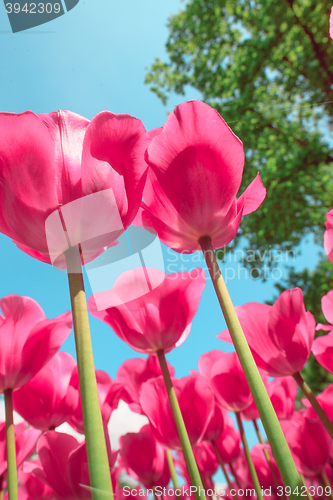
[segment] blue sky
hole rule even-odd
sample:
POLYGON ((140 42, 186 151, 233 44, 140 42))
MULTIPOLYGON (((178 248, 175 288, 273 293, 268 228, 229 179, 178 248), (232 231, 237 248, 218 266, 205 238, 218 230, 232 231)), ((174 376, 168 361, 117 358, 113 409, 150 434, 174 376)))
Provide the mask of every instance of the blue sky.
MULTIPOLYGON (((163 125, 166 118, 166 112, 184 100, 201 98, 196 91, 190 89, 185 97, 173 95, 166 109, 144 83, 145 70, 153 61, 155 57, 165 58, 165 44, 168 33, 166 26, 167 18, 182 7, 182 3, 177 0, 162 2, 154 0, 124 0, 118 3, 111 0, 81 0, 75 8, 65 15, 49 23, 25 32, 12 34, 3 3, 0 4, 0 111, 20 112, 30 109, 36 113, 53 111, 59 109, 69 109, 90 119, 101 110, 109 110, 115 113, 128 113, 141 119, 147 130, 163 125)), ((7 237, 0 235, 1 262, 0 275, 0 297, 13 293, 29 296, 38 301, 48 317, 55 317, 70 308, 66 275, 22 253, 7 237)), ((184 344, 169 354, 168 359, 175 367, 177 376, 186 376, 190 369, 196 368, 199 357, 203 352, 228 347, 214 337, 226 327, 211 284, 208 280, 190 335, 184 344)), ((114 379, 118 367, 127 358, 140 356, 115 336, 108 326, 91 317, 92 336, 96 368, 106 370, 114 379)), ((264 283, 252 280, 243 269, 238 280, 238 262, 226 262, 222 270, 229 277, 230 293, 235 305, 251 301, 261 302, 272 298, 275 294, 274 285, 278 272, 264 283)), ((316 265, 318 248, 310 242, 302 244, 302 256, 296 256, 292 263, 300 269, 311 263, 311 269, 316 265)), ((198 266, 198 255, 187 256, 188 263, 178 258, 176 265, 188 270, 198 266)), ((171 272, 176 271, 174 255, 164 247, 165 268, 171 272)), ((73 333, 62 347, 75 356, 73 333)), ((87 296, 91 293, 89 282, 86 278, 87 296)), ((251 432, 252 445, 256 442, 251 432)))

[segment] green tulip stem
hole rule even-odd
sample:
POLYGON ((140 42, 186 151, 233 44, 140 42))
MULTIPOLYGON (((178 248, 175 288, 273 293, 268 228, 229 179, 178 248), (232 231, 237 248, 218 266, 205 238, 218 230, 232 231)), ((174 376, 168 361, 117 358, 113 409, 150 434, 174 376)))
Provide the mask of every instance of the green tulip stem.
POLYGON ((230 490, 233 488, 231 481, 229 477, 222 459, 220 455, 216 445, 214 441, 213 440, 212 445, 217 459, 224 475, 226 479, 228 486, 230 490))
POLYGON ((246 459, 250 472, 253 484, 257 494, 258 500, 263 500, 260 484, 255 469, 250 452, 247 440, 242 422, 239 412, 236 412, 236 416, 240 434, 246 459))
POLYGON ((308 500, 313 500, 313 499, 306 484, 305 479, 303 475, 304 474, 300 474, 300 475, 302 486, 306 488, 306 492, 307 494, 308 500))
POLYGON ((73 247, 65 252, 73 317, 76 350, 83 419, 87 453, 89 474, 92 496, 92 500, 113 500, 112 485, 103 425, 97 389, 97 385, 91 339, 87 306, 79 251, 78 247, 73 247))
POLYGON ((294 378, 301 390, 311 404, 314 410, 320 419, 330 435, 333 440, 333 426, 331 422, 317 400, 315 396, 310 388, 301 376, 300 372, 293 373, 293 378, 294 378))
POLYGON ((174 490, 180 489, 179 488, 179 486, 175 468, 174 465, 173 459, 170 450, 165 450, 166 455, 170 473, 174 488, 174 490))
POLYGON ((15 433, 13 419, 12 389, 6 389, 4 392, 5 405, 6 435, 7 461, 7 472, 8 492, 8 496, 9 500, 18 500, 18 490, 17 469, 16 456, 15 437, 15 433))
MULTIPOLYGON (((275 459, 285 486, 290 486, 292 492, 298 487, 300 487, 300 478, 288 446, 277 417, 251 352, 237 316, 220 269, 212 246, 210 237, 203 237, 199 240, 210 274, 211 278, 235 348, 252 394, 262 422, 275 459)), ((289 498, 293 500, 299 500, 296 494, 292 493, 289 498)))
POLYGON ((177 429, 181 443, 190 478, 191 484, 196 490, 194 493, 194 497, 198 500, 200 499, 205 500, 205 494, 198 468, 194 456, 179 405, 169 372, 163 349, 156 352, 160 365, 171 407, 177 429))
MULTIPOLYGON (((277 487, 281 486, 273 468, 271 460, 267 448, 263 448, 263 452, 265 456, 268 465, 273 478, 274 482, 277 487)), ((254 418, 252 421, 260 444, 266 444, 264 441, 256 421, 254 418)), ((282 498, 284 498, 284 500, 287 500, 285 495, 283 492, 282 498)))

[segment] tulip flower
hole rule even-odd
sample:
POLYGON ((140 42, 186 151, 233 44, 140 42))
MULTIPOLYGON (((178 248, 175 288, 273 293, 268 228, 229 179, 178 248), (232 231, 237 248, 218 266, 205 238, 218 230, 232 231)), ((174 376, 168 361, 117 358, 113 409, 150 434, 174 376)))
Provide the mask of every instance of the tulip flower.
MULTIPOLYGON (((105 426, 109 421, 112 411, 118 407, 119 402, 123 388, 120 384, 115 382, 107 373, 101 370, 96 370, 96 376, 98 395, 103 423, 105 426)), ((80 393, 78 372, 77 367, 75 367, 72 374, 71 385, 76 393, 77 403, 67 421, 78 433, 84 434, 84 425, 82 412, 81 399, 80 393)))
MULTIPOLYGON (((52 489, 57 500, 71 500, 75 499, 86 500, 90 500, 92 495, 89 478, 87 456, 85 442, 79 443, 74 437, 67 434, 54 431, 48 431, 42 435, 38 441, 36 450, 39 456, 39 460, 32 472, 37 478, 45 483, 52 489)), ((110 476, 110 468, 112 468, 116 459, 117 454, 111 451, 110 444, 107 438, 108 456, 108 473, 110 476)))
MULTIPOLYGON (((329 260, 333 263, 333 209, 326 214, 326 219, 325 226, 326 230, 324 234, 324 248, 326 253, 329 260)), ((330 24, 330 30, 332 28, 332 24, 330 24)), ((332 18, 330 16, 330 23, 332 18)), ((331 36, 331 31, 330 34, 331 36)))
POLYGON ((167 366, 165 353, 178 346, 186 339, 190 331, 193 318, 197 310, 202 292, 205 285, 205 274, 199 267, 190 273, 175 273, 169 276, 158 270, 150 268, 139 268, 122 274, 116 281, 111 291, 98 293, 89 298, 88 305, 91 314, 110 325, 118 336, 137 351, 151 354, 156 353, 159 361, 177 429, 188 464, 192 485, 197 486, 197 492, 202 486, 200 476, 194 459, 189 440, 167 366))
POLYGON ((266 195, 266 191, 258 175, 237 201, 236 196, 240 187, 244 162, 243 144, 234 134, 217 111, 200 101, 191 101, 179 105, 168 117, 164 127, 154 133, 146 154, 146 161, 150 167, 146 186, 144 192, 144 203, 140 218, 136 220, 145 226, 154 228, 162 242, 177 252, 191 253, 201 248, 199 241, 201 237, 210 236, 214 248, 218 248, 226 245, 235 237, 243 215, 251 213, 259 207, 266 195))
POLYGON ((39 457, 40 465, 36 464, 33 474, 52 489, 57 500, 73 500, 73 498, 79 498, 83 500, 91 500, 91 495, 86 452, 84 443, 79 444, 77 440, 72 436, 54 431, 49 431, 42 435, 37 444, 37 452, 39 457), (75 493, 79 493, 78 497, 75 493))
POLYGON ((225 420, 224 430, 220 435, 214 442, 217 448, 223 462, 229 464, 238 458, 240 454, 240 443, 241 439, 239 431, 236 430, 232 420, 229 416, 225 420))
MULTIPOLYGON (((39 430, 27 426, 26 422, 22 422, 14 426, 15 430, 15 442, 16 460, 17 468, 29 457, 33 454, 37 440, 41 433, 39 430)), ((7 460, 6 437, 6 425, 5 422, 0 423, 0 486, 7 475, 7 460)), ((1 492, 1 485, 0 490, 1 492)))
MULTIPOLYGON (((147 359, 141 358, 128 359, 124 361, 117 371, 116 382, 122 385, 123 389, 121 393, 121 399, 125 401, 133 412, 143 414, 139 401, 141 388, 142 384, 152 378, 155 378, 162 375, 161 369, 158 362, 157 356, 153 355, 149 355, 147 359)), ((174 368, 167 362, 169 372, 171 376, 174 376, 175 372, 174 368)))
POLYGON ((223 431, 224 427, 224 419, 223 410, 217 405, 215 399, 214 411, 206 429, 205 433, 201 441, 208 441, 212 442, 216 440, 220 436, 223 431))
MULTIPOLYGON (((242 325, 253 356, 259 368, 267 372, 271 376, 278 377, 292 375, 305 395, 309 399, 317 414, 324 424, 332 438, 333 436, 333 426, 321 408, 311 390, 304 381, 299 372, 303 367, 310 356, 315 333, 315 320, 312 314, 305 310, 302 291, 298 288, 284 291, 272 306, 255 303, 249 303, 236 308, 239 320, 242 325)), ((228 332, 224 331, 217 337, 226 342, 231 341, 228 332)))
POLYGON ((147 167, 143 157, 149 139, 141 122, 128 115, 117 115, 107 112, 100 113, 91 122, 80 116, 67 111, 37 115, 29 111, 21 114, 5 113, 0 114, 0 231, 13 239, 21 249, 37 259, 63 267, 66 261, 74 320, 74 328, 80 377, 83 413, 85 422, 87 448, 92 486, 112 493, 109 475, 103 476, 107 460, 102 421, 99 410, 93 358, 81 266, 103 252, 104 248, 113 244, 119 235, 123 233, 133 220, 141 202, 147 167))
POLYGON ((27 495, 27 499, 40 500, 53 500, 54 496, 52 489, 47 485, 34 476, 31 472, 33 470, 39 465, 40 467, 40 462, 35 460, 35 461, 25 461, 18 471, 18 477, 21 489, 23 494, 27 495))
POLYGON ((73 370, 76 366, 76 362, 72 356, 65 352, 59 352, 25 385, 13 393, 13 402, 14 410, 18 412, 22 417, 34 427, 43 431, 53 429, 58 426, 67 421, 78 405, 78 393, 71 382, 73 370))
POLYGON ((251 454, 252 458, 258 477, 260 484, 263 489, 267 489, 272 488, 273 495, 277 497, 277 486, 282 485, 282 481, 275 461, 272 455, 271 450, 269 445, 265 444, 256 444, 251 450, 251 454), (268 451, 270 459, 269 466, 267 461, 263 452, 264 448, 268 451))
POLYGON ((321 305, 323 314, 329 325, 322 324, 320 323, 316 326, 316 330, 331 331, 333 330, 333 290, 329 292, 326 295, 321 298, 321 305))
POLYGON ((332 5, 331 10, 329 22, 329 33, 332 40, 333 38, 333 7, 332 5))
MULTIPOLYGON (((236 311, 253 355, 258 367, 267 372, 269 376, 274 377, 288 376, 298 372, 303 368, 311 353, 311 348, 315 333, 315 320, 312 314, 305 310, 302 291, 298 288, 284 291, 272 306, 256 303, 248 303, 242 306, 236 306, 236 311)), ((228 342, 228 333, 224 331, 216 337, 228 342)))
POLYGON ((193 449, 194 455, 206 489, 214 489, 214 485, 211 478, 216 472, 218 468, 219 464, 213 448, 212 444, 207 442, 199 442, 193 449))
MULTIPOLYGON (((206 492, 207 497, 207 489, 214 489, 214 485, 211 478, 216 472, 218 468, 218 461, 214 452, 213 446, 207 442, 200 442, 193 447, 193 451, 203 482, 206 492)), ((186 483, 189 483, 189 478, 187 473, 185 460, 182 452, 177 452, 177 459, 176 464, 181 474, 185 479, 186 483)))
MULTIPOLYGON (((181 411, 190 441, 192 446, 202 439, 214 410, 214 399, 213 394, 207 380, 199 374, 192 374, 192 375, 179 379, 172 380, 181 411)), ((162 377, 158 377, 148 381, 142 385, 140 396, 140 404, 144 413, 148 418, 152 427, 152 431, 156 439, 163 445, 172 450, 181 450, 181 444, 162 377)))
MULTIPOLYGON (((236 484, 239 489, 253 489, 253 483, 247 461, 245 457, 244 449, 241 449, 238 457, 231 463, 229 465, 230 470, 235 479, 236 484)), ((241 498, 241 494, 236 498, 241 498)), ((237 492, 237 487, 236 490, 237 492)))
POLYGON ((293 378, 289 377, 282 377, 275 379, 268 384, 268 393, 276 413, 279 419, 290 419, 294 411, 295 402, 297 394, 297 383, 293 378))
MULTIPOLYGON (((312 351, 316 359, 321 366, 331 373, 333 373, 332 363, 333 361, 333 290, 322 297, 321 302, 322 310, 325 317, 329 324, 328 325, 322 324, 317 324, 316 330, 321 330, 331 332, 326 335, 318 337, 313 341, 312 351)), ((332 212, 332 218, 333 216, 333 210, 332 212)))
POLYGON ((210 375, 211 385, 214 391, 215 396, 219 404, 225 409, 235 412, 247 461, 255 488, 259 500, 262 500, 260 485, 252 461, 247 441, 240 416, 240 412, 246 409, 253 401, 252 395, 238 358, 235 351, 230 353, 223 353, 220 359, 215 362, 211 368, 210 375))
POLYGON ((150 268, 139 268, 132 271, 126 271, 118 278, 110 291, 96 293, 88 299, 88 308, 92 315, 107 323, 119 337, 140 353, 155 353, 161 350, 167 352, 181 344, 187 337, 190 331, 192 321, 198 307, 201 295, 205 285, 205 273, 199 268, 189 273, 176 273, 168 275, 156 269, 150 268), (96 304, 105 303, 105 310, 98 310, 96 304), (137 297, 129 301, 125 300, 129 293, 137 297))
POLYGON ((289 425, 285 429, 286 436, 297 467, 300 473, 309 476, 321 474, 325 465, 329 462, 332 445, 332 441, 325 428, 318 418, 312 419, 306 417, 303 412, 297 412, 289 425))
MULTIPOLYGON (((39 260, 51 262, 46 236, 45 222, 49 215, 71 202, 88 195, 108 189, 113 190, 110 194, 115 202, 122 227, 115 228, 102 238, 96 238, 85 253, 85 262, 99 254, 103 247, 113 242, 130 224, 135 216, 141 201, 147 167, 142 156, 148 143, 148 137, 141 122, 128 115, 115 115, 109 112, 99 113, 91 122, 83 117, 69 111, 63 111, 36 115, 30 111, 21 114, 7 113, 0 113, 0 184, 1 188, 0 203, 0 231, 14 240, 20 248, 39 260)), ((69 223, 70 240, 80 238, 78 242, 82 243, 96 236, 87 215, 84 221, 80 218, 74 222, 75 228, 71 234, 69 223)))
POLYGON ((204 376, 210 380, 210 376, 212 367, 217 360, 223 359, 225 353, 223 351, 219 350, 212 350, 208 352, 206 352, 200 356, 198 363, 198 368, 200 373, 204 376))
MULTIPOLYGON (((316 398, 318 402, 323 409, 330 420, 333 421, 333 384, 328 384, 323 392, 316 395, 316 398)), ((303 405, 307 408, 306 416, 311 419, 316 418, 316 414, 314 410, 309 402, 305 397, 301 401, 303 405)))
POLYGON ((155 440, 150 430, 150 426, 146 425, 137 433, 128 433, 120 438, 120 456, 121 464, 130 469, 136 475, 137 479, 143 483, 146 488, 153 488, 157 486, 163 487, 167 486, 170 480, 170 473, 164 448, 155 440))
POLYGON ((72 328, 72 318, 69 311, 54 319, 46 319, 43 311, 39 304, 29 297, 23 297, 16 295, 10 295, 0 299, 0 307, 2 311, 0 318, 0 390, 5 396, 6 420, 7 431, 6 435, 7 443, 8 471, 8 489, 14 496, 17 489, 17 478, 13 419, 12 408, 12 391, 27 383, 54 355, 68 336, 72 328))
POLYGON ((71 313, 67 312, 54 319, 46 319, 44 312, 37 302, 30 298, 16 295, 10 295, 0 299, 0 307, 4 316, 0 316, 0 392, 16 389, 27 383, 54 355, 70 334, 72 327, 72 320, 71 313))
POLYGON ((283 475, 285 483, 295 487, 299 485, 299 477, 277 418, 272 407, 238 320, 213 249, 226 245, 235 237, 241 221, 241 217, 256 210, 265 198, 266 191, 261 182, 259 174, 237 201, 236 198, 241 182, 244 160, 243 145, 216 111, 200 101, 192 101, 178 106, 169 116, 163 128, 152 132, 152 139, 146 154, 146 160, 150 168, 144 195, 145 202, 136 220, 137 224, 154 228, 162 242, 177 252, 190 253, 202 249, 213 284, 223 313, 230 328, 235 347, 253 394, 260 415, 263 421, 283 475))
POLYGON ((332 374, 333 372, 333 365, 332 367, 333 359, 333 332, 330 332, 329 334, 318 337, 313 341, 312 351, 318 363, 327 371, 332 374))
POLYGON ((251 403, 253 398, 244 374, 237 356, 236 352, 227 353, 223 352, 220 359, 214 363, 211 369, 210 374, 211 385, 218 403, 220 406, 229 411, 239 412, 245 410, 251 403))

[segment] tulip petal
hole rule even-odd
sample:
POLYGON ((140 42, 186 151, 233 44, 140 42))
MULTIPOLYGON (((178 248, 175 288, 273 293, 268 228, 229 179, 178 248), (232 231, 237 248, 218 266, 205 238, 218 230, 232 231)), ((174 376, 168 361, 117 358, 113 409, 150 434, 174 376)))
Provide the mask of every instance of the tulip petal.
POLYGON ((324 367, 324 369, 333 374, 333 332, 329 333, 329 334, 316 338, 313 343, 312 347, 312 351, 316 359, 320 365, 324 367))
MULTIPOLYGON (((333 325, 333 290, 329 291, 326 295, 322 297, 321 302, 322 310, 327 322, 333 325)), ((330 325, 325 325, 328 326, 330 325)))
POLYGON ((324 234, 324 248, 326 253, 329 260, 333 263, 333 209, 327 213, 326 216, 326 220, 325 224, 326 230, 324 234))
POLYGON ((164 192, 178 212, 180 212, 190 226, 192 220, 205 222, 210 220, 214 213, 218 212, 222 215, 227 213, 235 197, 240 185, 244 160, 244 155, 242 143, 229 127, 217 111, 200 101, 192 101, 179 105, 168 117, 162 132, 153 138, 148 148, 147 161, 153 170, 164 192))
POLYGON ((237 207, 239 211, 242 207, 242 216, 247 215, 257 210, 264 200, 266 196, 266 189, 263 184, 259 172, 256 177, 237 200, 237 207))
POLYGON ((88 127, 83 146, 82 161, 82 184, 84 193, 88 194, 111 188, 113 192, 122 221, 125 229, 129 226, 136 214, 141 202, 147 167, 144 158, 144 152, 149 143, 149 138, 141 121, 126 114, 115 114, 105 111, 95 116, 88 127))

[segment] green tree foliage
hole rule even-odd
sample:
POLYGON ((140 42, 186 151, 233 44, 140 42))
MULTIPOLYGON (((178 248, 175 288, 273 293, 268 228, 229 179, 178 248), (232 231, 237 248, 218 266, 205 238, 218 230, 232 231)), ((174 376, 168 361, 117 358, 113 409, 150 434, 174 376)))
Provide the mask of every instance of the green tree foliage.
MULTIPOLYGON (((166 105, 169 94, 173 92, 184 95, 189 86, 199 91, 204 101, 217 109, 245 145, 246 160, 241 191, 253 180, 259 170, 267 192, 267 198, 259 210, 243 219, 238 237, 245 237, 250 249, 263 253, 267 248, 292 249, 309 233, 314 233, 317 242, 322 243, 326 213, 333 207, 333 136, 333 43, 329 36, 329 16, 333 0, 227 0, 188 0, 183 10, 169 19, 169 36, 166 48, 170 59, 166 62, 156 59, 146 77, 146 82, 166 105)), ((307 270, 301 273, 291 272, 286 288, 301 286, 304 291, 307 306, 320 321, 320 297, 333 287, 333 266, 324 259, 312 274, 307 270)), ((264 263, 258 261, 251 264, 257 267, 264 263)))
POLYGON ((269 244, 287 248, 297 245, 305 234, 313 231, 322 238, 325 214, 333 205, 332 150, 329 146, 329 128, 333 123, 333 45, 328 34, 328 23, 331 0, 299 0, 294 2, 290 0, 190 0, 182 12, 172 17, 169 22, 170 33, 167 45, 170 62, 164 63, 157 58, 145 80, 165 103, 170 92, 184 94, 188 85, 200 91, 204 101, 217 109, 243 142, 247 158, 243 181, 244 186, 248 185, 259 170, 268 192, 261 209, 243 220, 240 235, 247 236, 251 247, 264 250, 269 244), (320 128, 319 121, 326 122, 326 127, 320 128))

